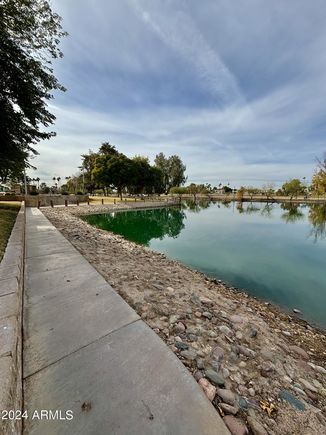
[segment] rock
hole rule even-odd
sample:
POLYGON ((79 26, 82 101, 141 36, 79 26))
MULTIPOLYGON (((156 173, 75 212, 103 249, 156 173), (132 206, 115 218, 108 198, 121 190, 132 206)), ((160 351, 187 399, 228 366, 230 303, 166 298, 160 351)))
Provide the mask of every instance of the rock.
POLYGON ((206 311, 202 313, 202 316, 210 320, 213 317, 211 313, 207 311, 206 311))
POLYGON ((232 364, 234 364, 238 362, 238 357, 236 353, 234 352, 230 352, 230 354, 228 356, 228 361, 232 364))
POLYGON ((173 293, 174 292, 174 288, 170 287, 168 287, 165 289, 169 292, 173 293))
POLYGON ((201 379, 205 377, 204 376, 203 372, 202 372, 199 370, 197 370, 194 374, 194 378, 195 378, 197 382, 201 379))
POLYGON ((225 382, 225 381, 222 375, 213 370, 210 369, 205 371, 205 376, 211 381, 216 384, 220 386, 223 386, 225 382))
POLYGON ((219 397, 226 403, 233 406, 234 405, 236 400, 236 396, 235 393, 230 390, 226 389, 222 389, 218 388, 216 392, 219 397))
POLYGON ((244 368, 248 365, 247 364, 245 361, 241 361, 240 360, 239 367, 244 368))
POLYGON ((208 298, 204 297, 200 297, 199 299, 202 304, 210 306, 214 304, 213 301, 208 298))
POLYGON ((230 373, 228 369, 226 368, 222 368, 222 374, 224 378, 225 379, 229 377, 230 373))
POLYGON ((245 321, 245 319, 241 316, 237 315, 233 315, 231 316, 230 317, 230 321, 233 323, 244 323, 245 321))
POLYGON ((181 333, 185 331, 186 329, 185 325, 181 322, 179 322, 175 324, 174 329, 176 333, 181 333))
POLYGON ((293 308, 293 312, 297 314, 301 314, 302 313, 299 309, 293 308))
POLYGON ((247 410, 249 406, 249 402, 244 398, 243 397, 239 397, 238 402, 237 402, 239 406, 242 410, 247 410))
POLYGON ((261 423, 254 418, 249 416, 247 419, 248 424, 254 435, 268 435, 268 433, 261 423))
POLYGON ((323 396, 325 399, 326 397, 326 388, 322 388, 324 389, 319 390, 319 394, 323 396))
POLYGON ((205 363, 203 359, 202 358, 198 358, 196 362, 197 368, 201 370, 205 368, 205 363))
POLYGON ((299 378, 299 382, 306 388, 304 389, 307 389, 315 393, 318 393, 318 389, 311 384, 311 383, 306 380, 302 378, 299 378))
POLYGON ((223 420, 225 424, 228 428, 232 435, 247 435, 249 432, 243 421, 235 417, 230 415, 226 415, 223 419, 223 420))
POLYGON ((176 341, 178 342, 175 343, 175 347, 177 347, 177 349, 182 350, 187 350, 189 349, 189 345, 183 342, 176 341))
POLYGON ((266 361, 262 363, 260 367, 260 371, 262 376, 267 377, 272 373, 275 372, 275 367, 273 363, 269 361, 266 361))
POLYGON ((265 359, 270 361, 274 361, 275 359, 275 354, 269 350, 267 349, 262 349, 260 352, 260 353, 263 357, 265 359))
POLYGON ((282 331, 282 333, 283 335, 289 337, 293 335, 288 331, 282 331))
POLYGON ((249 394, 248 391, 248 390, 243 384, 239 384, 241 385, 238 385, 238 391, 241 395, 246 396, 249 394))
POLYGON ((208 335, 209 335, 210 338, 217 338, 217 336, 216 332, 212 331, 210 331, 208 335))
POLYGON ((249 334, 250 338, 256 338, 257 336, 258 331, 255 329, 251 329, 250 333, 249 334))
POLYGON ((232 406, 228 404, 224 403, 220 403, 219 406, 225 414, 226 414, 236 415, 238 413, 239 409, 237 406, 232 406))
POLYGON ((315 370, 319 373, 326 375, 326 369, 324 367, 316 365, 315 368, 315 370))
POLYGON ((281 390, 279 393, 279 398, 287 402, 293 407, 301 411, 304 411, 305 409, 305 405, 296 397, 289 391, 287 390, 281 390))
POLYGON ((219 332, 221 332, 226 335, 226 336, 231 337, 235 334, 234 333, 229 327, 225 325, 222 325, 217 328, 221 331, 219 332))
POLYGON ((224 355, 224 351, 221 347, 217 346, 212 350, 211 356, 213 359, 219 362, 223 360, 224 355))
POLYGON ((188 336, 187 337, 189 341, 193 342, 198 341, 198 336, 194 334, 190 333, 186 335, 188 336))
POLYGON ((169 319, 169 323, 171 324, 175 324, 174 323, 178 322, 180 316, 176 315, 171 315, 169 319))
POLYGON ((234 374, 231 377, 231 379, 235 381, 238 385, 244 385, 245 382, 244 381, 242 378, 241 373, 238 372, 234 374))
POLYGON ((294 377, 295 379, 296 373, 293 367, 289 364, 284 364, 284 368, 288 376, 293 379, 294 377))
POLYGON ((294 386, 293 389, 294 391, 303 396, 307 397, 306 393, 301 388, 294 386))
POLYGON ((202 388, 206 395, 208 399, 212 402, 215 396, 216 392, 216 387, 211 384, 207 379, 203 378, 202 378, 200 379, 199 379, 198 383, 202 388))
POLYGON ((250 395, 250 396, 254 397, 255 396, 255 392, 254 387, 253 389, 252 387, 248 389, 248 391, 250 395))
POLYGON ((323 388, 323 386, 318 380, 314 379, 312 382, 313 385, 319 390, 323 388))
POLYGON ((239 331, 236 332, 236 337, 238 340, 242 340, 243 338, 243 334, 239 331))
POLYGON ((311 400, 316 401, 318 400, 318 395, 314 393, 309 390, 308 391, 307 389, 306 394, 311 400))
POLYGON ((214 360, 213 359, 210 363, 211 368, 215 371, 218 372, 220 369, 220 363, 218 361, 214 360))
POLYGON ((181 356, 183 356, 185 359, 190 360, 194 360, 196 357, 196 352, 193 350, 185 350, 180 352, 181 356))
POLYGON ((289 376, 285 375, 283 378, 285 382, 286 382, 290 384, 293 382, 291 378, 289 376))
POLYGON ((290 351, 295 353, 300 356, 305 360, 309 360, 309 356, 306 351, 298 346, 294 345, 288 347, 290 351))
POLYGON ((245 356, 249 357, 253 357, 257 354, 254 351, 241 345, 238 345, 238 353, 239 353, 245 356))
POLYGON ((202 317, 201 316, 201 312, 197 311, 193 314, 198 318, 202 317))

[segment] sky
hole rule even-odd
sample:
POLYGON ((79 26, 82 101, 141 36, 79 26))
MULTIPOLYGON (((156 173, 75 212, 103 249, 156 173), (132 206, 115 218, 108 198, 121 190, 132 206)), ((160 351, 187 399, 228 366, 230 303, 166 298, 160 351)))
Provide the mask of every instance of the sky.
POLYGON ((167 155, 178 154, 187 166, 188 182, 219 184, 229 182, 231 186, 262 185, 273 181, 277 187, 291 177, 310 179, 316 166, 316 157, 321 157, 326 149, 326 8, 325 0, 120 0, 52 0, 52 8, 63 17, 63 27, 70 35, 61 42, 64 58, 54 63, 55 74, 67 90, 50 101, 50 110, 58 117, 55 125, 56 137, 38 144, 39 156, 30 162, 38 168, 29 174, 47 182, 54 176, 64 177, 76 173, 81 162, 80 154, 97 150, 102 142, 108 141, 128 156, 145 155, 152 161, 161 150, 167 155))

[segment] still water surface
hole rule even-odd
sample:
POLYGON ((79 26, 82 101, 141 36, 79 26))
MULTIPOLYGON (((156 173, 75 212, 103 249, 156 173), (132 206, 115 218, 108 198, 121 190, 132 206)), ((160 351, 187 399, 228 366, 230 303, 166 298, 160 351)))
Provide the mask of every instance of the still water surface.
POLYGON ((295 307, 301 310, 304 318, 325 328, 326 324, 326 205, 303 205, 252 203, 216 203, 208 202, 196 204, 187 201, 179 208, 175 207, 121 212, 102 215, 95 215, 84 217, 90 224, 119 234, 133 241, 147 246, 217 278, 221 279, 231 285, 245 290, 250 294, 275 303, 288 310, 295 307))

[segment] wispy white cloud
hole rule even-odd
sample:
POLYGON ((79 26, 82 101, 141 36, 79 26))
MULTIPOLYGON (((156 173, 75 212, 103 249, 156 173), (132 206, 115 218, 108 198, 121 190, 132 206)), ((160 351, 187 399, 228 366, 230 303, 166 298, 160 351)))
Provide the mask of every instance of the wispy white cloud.
POLYGON ((131 0, 143 22, 151 28, 160 39, 186 61, 198 74, 204 86, 208 86, 210 91, 214 94, 221 103, 227 103, 241 101, 243 97, 237 83, 236 79, 217 53, 209 45, 193 19, 183 9, 179 9, 179 5, 185 3, 167 2, 162 2, 158 0, 131 0))
POLYGON ((180 154, 187 165, 189 180, 199 182, 225 180, 239 184, 262 184, 262 180, 284 180, 292 176, 311 176, 315 165, 314 158, 325 150, 326 120, 324 77, 326 73, 326 27, 326 2, 319 0, 309 4, 304 0, 290 0, 282 2, 207 0, 203 3, 196 0, 95 0, 79 0, 77 9, 73 0, 53 0, 54 6, 63 17, 70 35, 64 44, 65 59, 55 68, 61 80, 68 88, 68 92, 56 100, 53 109, 58 118, 56 126, 57 138, 39 145, 40 156, 34 161, 43 177, 51 177, 56 174, 64 176, 77 170, 81 154, 91 148, 95 149, 102 141, 109 140, 129 155, 142 153, 152 158, 160 151, 180 154))

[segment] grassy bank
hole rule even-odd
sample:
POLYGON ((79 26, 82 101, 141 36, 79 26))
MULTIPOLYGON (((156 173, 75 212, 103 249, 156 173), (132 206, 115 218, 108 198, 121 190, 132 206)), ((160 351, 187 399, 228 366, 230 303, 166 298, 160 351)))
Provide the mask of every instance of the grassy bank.
POLYGON ((2 259, 4 254, 8 239, 11 233, 14 224, 20 207, 20 203, 12 202, 0 202, 0 262, 2 259))

